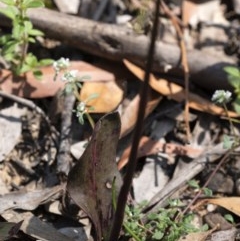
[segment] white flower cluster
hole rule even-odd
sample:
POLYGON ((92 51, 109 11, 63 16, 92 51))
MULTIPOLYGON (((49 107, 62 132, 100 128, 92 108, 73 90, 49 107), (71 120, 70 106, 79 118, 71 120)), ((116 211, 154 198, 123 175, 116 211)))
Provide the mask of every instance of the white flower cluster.
POLYGON ((55 71, 54 81, 55 80, 56 80, 60 72, 63 71, 63 76, 62 74, 61 80, 64 82, 72 82, 77 81, 77 78, 78 70, 68 70, 69 66, 70 66, 70 62, 68 58, 65 58, 61 57, 61 58, 53 63, 53 67, 55 71))
POLYGON ((86 110, 86 103, 84 102, 80 102, 77 106, 76 116, 78 117, 83 114, 86 110))
POLYGON ((56 72, 60 72, 59 71, 67 69, 70 65, 69 59, 68 58, 64 58, 62 56, 59 60, 55 61, 54 60, 53 67, 56 72))
POLYGON ((71 70, 66 72, 65 72, 62 77, 61 80, 64 82, 73 82, 77 80, 78 74, 78 70, 71 70))
POLYGON ((228 103, 231 99, 232 93, 230 91, 220 90, 216 90, 213 95, 212 97, 212 101, 218 104, 224 104, 228 103))

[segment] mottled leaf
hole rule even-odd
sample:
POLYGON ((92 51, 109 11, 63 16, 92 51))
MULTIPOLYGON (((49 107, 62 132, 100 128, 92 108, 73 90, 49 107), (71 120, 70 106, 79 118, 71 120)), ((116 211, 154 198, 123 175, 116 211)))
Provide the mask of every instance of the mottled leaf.
POLYGON ((67 190, 74 201, 80 208, 82 208, 91 219, 94 225, 96 232, 96 240, 101 241, 102 237, 107 238, 110 230, 113 217, 112 188, 113 179, 115 182, 114 187, 117 195, 118 194, 122 181, 116 165, 116 151, 120 130, 120 118, 118 113, 114 112, 104 116, 97 122, 91 140, 82 156, 77 163, 72 169, 69 174, 67 184, 67 190))

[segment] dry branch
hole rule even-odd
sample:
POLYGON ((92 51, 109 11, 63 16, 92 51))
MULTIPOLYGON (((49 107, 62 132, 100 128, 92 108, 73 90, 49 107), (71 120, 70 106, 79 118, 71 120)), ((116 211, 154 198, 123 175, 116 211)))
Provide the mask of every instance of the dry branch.
MULTIPOLYGON (((33 9, 29 11, 29 16, 35 27, 45 32, 46 36, 56 39, 94 55, 102 57, 111 60, 120 61, 124 58, 129 59, 142 67, 146 59, 147 50, 149 45, 149 37, 144 35, 138 35, 130 29, 112 24, 105 24, 73 16, 47 9, 33 9)), ((233 65, 234 61, 224 56, 221 58, 209 55, 197 50, 193 50, 187 53, 189 62, 190 75, 192 80, 199 85, 210 90, 224 88, 229 88, 226 79, 226 75, 222 68, 227 65, 233 65)), ((178 70, 181 57, 179 47, 158 41, 156 45, 153 70, 157 72, 162 72, 164 68, 169 65, 173 67, 171 74, 178 76, 183 72, 178 70)), ((2 15, 0 15, 0 25, 8 25, 11 23, 2 15)))

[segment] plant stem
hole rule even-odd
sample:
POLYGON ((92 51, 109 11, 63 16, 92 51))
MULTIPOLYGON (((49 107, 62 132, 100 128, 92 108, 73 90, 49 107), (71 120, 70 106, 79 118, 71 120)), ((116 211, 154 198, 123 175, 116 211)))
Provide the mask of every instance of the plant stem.
MULTIPOLYGON (((234 147, 227 151, 223 157, 217 165, 203 186, 191 201, 183 211, 181 214, 183 217, 186 213, 196 201, 200 196, 202 193, 203 189, 207 187, 210 182, 213 178, 216 173, 232 152, 236 147, 234 147)), ((175 220, 177 221, 180 216, 180 215, 177 216, 175 220)))
POLYGON ((140 139, 142 132, 143 123, 144 119, 146 106, 147 102, 147 98, 149 86, 149 77, 153 62, 154 50, 155 44, 155 40, 157 36, 158 28, 158 18, 160 9, 160 0, 156 0, 155 15, 150 44, 147 58, 146 69, 144 80, 140 93, 140 100, 139 105, 136 125, 134 131, 133 141, 131 151, 129 158, 129 162, 123 185, 121 188, 118 198, 117 207, 114 218, 112 229, 109 237, 109 241, 114 241, 118 240, 124 217, 124 213, 128 195, 129 191, 131 187, 132 181, 136 166, 137 158, 137 152, 140 139))
MULTIPOLYGON (((92 129, 94 129, 95 125, 95 123, 91 116, 88 112, 85 112, 85 114, 90 124, 92 129)), ((75 85, 74 87, 74 92, 73 90, 74 95, 79 102, 82 102, 78 93, 78 91, 75 85)))
POLYGON ((223 106, 227 116, 228 121, 229 121, 231 132, 232 136, 233 134, 235 139, 239 137, 238 136, 234 128, 234 126, 232 120, 229 115, 227 107, 225 103, 223 103, 223 106))
MULTIPOLYGON (((14 65, 16 65, 15 68, 16 74, 19 75, 21 74, 21 70, 24 64, 28 48, 28 35, 25 30, 20 34, 19 39, 19 48, 20 48, 16 54, 17 56, 15 57, 19 58, 19 62, 14 65)), ((26 11, 23 7, 22 5, 22 1, 18 1, 16 4, 17 8, 19 11, 19 20, 17 24, 24 27, 24 23, 26 16, 26 11)))

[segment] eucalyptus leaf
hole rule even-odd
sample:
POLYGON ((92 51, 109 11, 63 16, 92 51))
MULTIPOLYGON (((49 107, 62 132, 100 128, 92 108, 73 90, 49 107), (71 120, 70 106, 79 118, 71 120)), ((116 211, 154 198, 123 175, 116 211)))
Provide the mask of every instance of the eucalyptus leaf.
POLYGON ((107 241, 114 214, 112 198, 113 193, 112 186, 113 181, 115 180, 114 189, 117 199, 122 182, 121 177, 116 164, 116 151, 120 130, 120 118, 118 113, 114 112, 104 116, 96 123, 91 140, 82 156, 71 170, 68 176, 67 185, 67 191, 76 204, 83 209, 93 222, 96 232, 96 240, 99 241, 103 239, 107 241))

